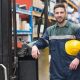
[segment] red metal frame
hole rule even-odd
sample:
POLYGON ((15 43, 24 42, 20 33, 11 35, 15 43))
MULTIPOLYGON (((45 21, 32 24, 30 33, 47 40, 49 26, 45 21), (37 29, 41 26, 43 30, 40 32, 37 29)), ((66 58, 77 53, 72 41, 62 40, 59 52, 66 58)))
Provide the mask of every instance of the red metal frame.
POLYGON ((30 9, 30 8, 32 5, 32 0, 16 0, 16 4, 17 3, 21 5, 27 4, 26 5, 26 9, 30 9))

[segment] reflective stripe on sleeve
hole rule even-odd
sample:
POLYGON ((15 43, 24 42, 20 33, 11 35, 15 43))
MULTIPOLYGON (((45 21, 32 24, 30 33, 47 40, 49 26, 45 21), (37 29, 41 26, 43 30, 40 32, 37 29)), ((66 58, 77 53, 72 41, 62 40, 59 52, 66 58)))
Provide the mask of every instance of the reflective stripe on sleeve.
POLYGON ((62 36, 58 35, 59 36, 55 35, 57 36, 49 36, 49 40, 56 39, 75 39, 75 35, 60 35, 62 36))

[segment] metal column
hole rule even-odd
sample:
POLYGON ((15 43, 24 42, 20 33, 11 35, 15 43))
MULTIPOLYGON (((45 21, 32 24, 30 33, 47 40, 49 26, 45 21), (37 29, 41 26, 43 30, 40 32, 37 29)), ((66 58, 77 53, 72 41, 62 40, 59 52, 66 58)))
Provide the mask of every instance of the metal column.
MULTIPOLYGON (((12 33, 12 29, 11 22, 12 24, 11 17, 11 0, 0 0, 0 64, 1 64, 5 65, 8 71, 8 80, 10 80, 10 78, 12 71, 11 72, 12 68, 11 70, 12 66, 11 67, 12 63, 12 61, 11 63, 12 59, 12 54, 11 50, 12 46, 11 48, 12 42, 12 38, 11 40, 12 33)), ((4 80, 3 71, 1 67, 0 69, 0 79, 3 80, 4 80)))
POLYGON ((45 20, 43 21, 45 21, 44 26, 44 30, 43 34, 48 26, 48 0, 44 0, 44 4, 45 8, 44 15, 45 19, 44 17, 45 20))

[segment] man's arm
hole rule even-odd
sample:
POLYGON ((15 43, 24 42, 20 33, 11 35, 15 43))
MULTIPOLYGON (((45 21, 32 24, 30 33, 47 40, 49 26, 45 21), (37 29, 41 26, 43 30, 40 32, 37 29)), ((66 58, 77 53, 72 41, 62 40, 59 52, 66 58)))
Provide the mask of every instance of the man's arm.
POLYGON ((37 42, 33 44, 32 49, 32 57, 36 59, 38 58, 39 54, 40 54, 39 49, 42 49, 48 46, 48 41, 49 37, 48 39, 49 35, 48 37, 48 31, 46 30, 43 36, 44 37, 42 37, 36 41, 37 42))
MULTIPOLYGON (((74 60, 70 63, 69 68, 72 70, 76 70, 78 66, 80 63, 80 52, 79 52, 74 60)), ((77 40, 80 40, 80 28, 76 30, 76 34, 75 35, 77 40)))
MULTIPOLYGON (((80 42, 80 28, 76 31, 76 35, 75 35, 77 40, 79 40, 80 42)), ((77 55, 77 57, 80 61, 80 51, 77 55)))

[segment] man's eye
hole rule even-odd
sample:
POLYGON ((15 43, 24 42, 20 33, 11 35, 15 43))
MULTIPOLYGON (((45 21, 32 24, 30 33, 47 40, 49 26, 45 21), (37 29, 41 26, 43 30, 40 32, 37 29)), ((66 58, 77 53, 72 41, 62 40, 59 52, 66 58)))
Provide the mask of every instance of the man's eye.
POLYGON ((59 14, 57 11, 55 14, 59 14))
POLYGON ((63 13, 65 12, 61 12, 59 13, 63 13))

